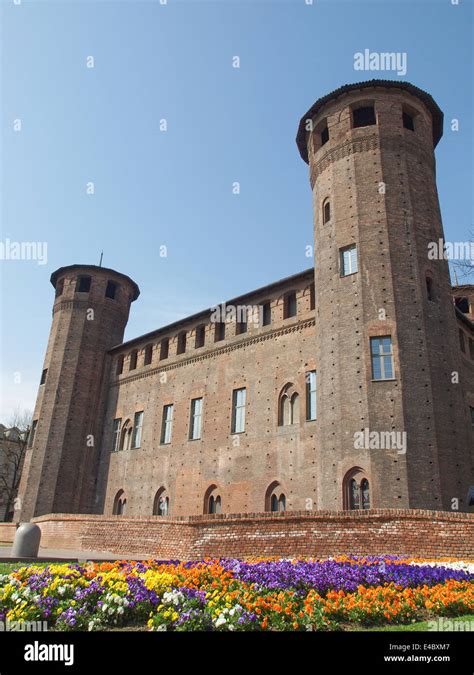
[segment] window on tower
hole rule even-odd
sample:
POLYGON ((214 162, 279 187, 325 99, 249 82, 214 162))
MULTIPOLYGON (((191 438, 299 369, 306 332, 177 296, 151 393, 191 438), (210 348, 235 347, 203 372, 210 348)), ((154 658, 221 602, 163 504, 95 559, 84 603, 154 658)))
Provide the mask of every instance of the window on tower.
POLYGON ((28 442, 28 447, 32 447, 33 445, 37 427, 38 421, 39 420, 33 420, 31 428, 29 433, 28 442))
POLYGON ((390 336, 385 336, 381 337, 370 337, 372 371, 372 380, 385 380, 394 379, 394 370, 393 353, 392 340, 390 336))
POLYGON ((413 116, 407 112, 403 111, 402 115, 403 127, 409 130, 414 131, 415 131, 414 127, 414 123, 413 116))
POLYGON ((329 141, 329 133, 327 125, 321 130, 320 134, 321 138, 321 146, 325 144, 329 141))
POLYGON ((57 281, 59 282, 56 283, 55 296, 56 297, 60 297, 58 296, 62 295, 64 288, 64 278, 57 281))
POLYGON ((352 110, 353 124, 353 128, 364 127, 376 124, 376 120, 375 109, 373 105, 369 106, 363 106, 352 110))
POLYGON ((115 299, 117 289, 117 285, 115 282, 109 281, 108 280, 105 293, 105 297, 109 298, 110 299, 115 299))
POLYGON ((329 199, 326 199, 323 204, 323 224, 325 224, 329 222, 331 218, 331 207, 329 199))
POLYGON ((43 370, 42 373, 40 381, 40 385, 41 385, 45 384, 48 370, 47 368, 43 370))
POLYGON ((353 245, 340 249, 340 272, 341 276, 346 276, 357 273, 358 269, 357 248, 354 243, 353 245))
POLYGON ((435 297, 434 284, 433 280, 431 276, 426 276, 426 281, 427 297, 430 302, 434 302, 436 298, 435 297))
POLYGON ((76 292, 85 293, 89 292, 90 291, 91 283, 91 277, 89 276, 79 276, 77 280, 76 287, 76 292))

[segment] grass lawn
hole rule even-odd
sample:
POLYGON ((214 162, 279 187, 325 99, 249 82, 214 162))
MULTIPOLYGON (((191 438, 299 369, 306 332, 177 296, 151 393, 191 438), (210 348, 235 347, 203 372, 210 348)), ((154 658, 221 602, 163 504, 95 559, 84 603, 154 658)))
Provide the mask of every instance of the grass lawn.
MULTIPOLYGON (((350 630, 376 631, 391 632, 406 632, 429 631, 430 622, 426 620, 424 621, 410 624, 386 625, 378 627, 361 627, 356 624, 346 629, 350 630)), ((445 617, 433 617, 433 620, 443 619, 455 623, 460 623, 468 621, 472 622, 471 630, 474 630, 474 614, 466 615, 460 617, 451 618, 445 617)))

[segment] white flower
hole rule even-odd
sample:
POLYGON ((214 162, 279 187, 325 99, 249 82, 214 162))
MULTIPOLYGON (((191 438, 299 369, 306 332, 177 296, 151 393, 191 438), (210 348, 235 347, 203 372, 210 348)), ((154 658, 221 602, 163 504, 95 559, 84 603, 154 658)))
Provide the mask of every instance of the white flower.
POLYGON ((93 620, 91 620, 88 624, 88 630, 91 631, 93 630, 94 626, 95 625, 93 620))
POLYGON ((108 614, 111 615, 113 614, 115 610, 113 609, 115 608, 111 607, 108 610, 108 614))
POLYGON ((164 624, 160 625, 156 628, 157 633, 158 632, 166 632, 167 630, 167 626, 164 624))
POLYGON ((67 589, 63 586, 59 586, 57 590, 60 595, 64 595, 64 594, 66 590, 67 589))
POLYGON ((117 610, 118 615, 119 614, 123 614, 124 612, 124 611, 123 607, 119 607, 117 610))
POLYGON ((215 626, 218 627, 226 623, 226 619, 223 613, 221 613, 215 622, 215 626))
POLYGON ((105 614, 106 610, 107 612, 108 606, 107 604, 103 604, 101 607, 101 609, 105 614))

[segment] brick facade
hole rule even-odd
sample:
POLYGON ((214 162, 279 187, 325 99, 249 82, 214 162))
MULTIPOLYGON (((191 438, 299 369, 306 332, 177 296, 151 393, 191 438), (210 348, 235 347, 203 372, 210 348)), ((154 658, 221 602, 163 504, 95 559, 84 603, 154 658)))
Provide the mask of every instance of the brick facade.
MULTIPOLYGON (((225 303, 231 307, 248 306, 262 311, 257 322, 249 321, 244 328, 233 318, 226 323, 224 339, 216 340, 215 307, 121 344, 131 302, 139 294, 135 283, 115 271, 81 264, 59 269, 51 278, 58 294, 54 303, 52 328, 45 361, 48 376, 39 393, 34 416, 38 421, 34 444, 28 451, 21 488, 23 520, 49 513, 125 513, 126 520, 85 520, 90 546, 103 548, 115 530, 139 547, 138 535, 158 538, 165 529, 171 539, 178 527, 185 541, 193 525, 164 520, 160 526, 152 517, 159 495, 167 498, 168 518, 203 515, 217 497, 223 513, 257 513, 277 508, 306 513, 284 522, 308 524, 308 510, 340 511, 350 506, 348 487, 351 475, 366 482, 371 509, 469 510, 465 498, 472 479, 474 439, 469 409, 474 403, 474 358, 460 350, 459 327, 474 339, 472 317, 455 309, 446 260, 428 261, 428 244, 443 237, 436 185, 434 148, 442 133, 442 113, 429 95, 405 83, 375 81, 345 87, 319 100, 302 119, 297 143, 308 164, 314 209, 315 267, 225 303), (394 378, 374 382, 369 339, 384 336, 392 338, 394 378), (406 433, 407 449, 355 449, 354 434, 363 430, 406 433), (233 390, 246 388, 244 432, 232 432, 233 390), (340 249, 356 244, 358 272, 341 276, 340 249), (308 420, 307 375, 317 371, 317 418, 308 420), (191 400, 202 398, 201 438, 190 440, 191 400), (362 105, 373 106, 377 124, 354 127, 353 112, 362 105), (163 408, 173 404, 172 442, 163 443, 163 408), (91 276, 90 291, 77 292, 79 276, 91 276), (107 299, 105 289, 110 279, 118 285, 117 297, 107 299), (402 126, 405 112, 413 120, 414 130, 402 126), (326 202, 331 206, 328 222, 322 222, 326 202), (329 130, 324 144, 320 139, 323 125, 329 130), (86 318, 91 307, 95 313, 93 322, 86 318), (264 306, 272 319, 263 321, 264 306), (433 297, 428 297, 428 276, 433 297)), ((397 550, 416 546, 407 533, 409 517, 394 516, 402 538, 390 535, 397 550)), ((73 525, 44 525, 54 542, 62 529, 73 537, 73 525)), ((465 521, 453 519, 441 520, 445 529, 465 521)), ((203 529, 203 548, 214 549, 203 529)), ((224 525, 211 524, 211 531, 224 533, 224 525)), ((236 518, 225 525, 240 533, 236 518)), ((280 527, 259 517, 264 528, 280 527)), ((357 528, 348 540, 357 548, 357 528)), ((286 543, 300 541, 287 530, 286 543)), ((365 531, 362 547, 370 547, 370 538, 365 531)), ((306 531, 312 547, 317 534, 306 531)), ((339 552, 337 538, 326 537, 339 552)))

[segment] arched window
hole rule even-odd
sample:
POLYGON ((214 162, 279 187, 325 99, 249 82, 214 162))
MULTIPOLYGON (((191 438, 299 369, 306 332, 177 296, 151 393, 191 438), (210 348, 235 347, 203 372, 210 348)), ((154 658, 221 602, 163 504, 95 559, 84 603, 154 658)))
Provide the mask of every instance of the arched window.
POLYGON ((127 419, 122 428, 119 447, 119 450, 127 450, 131 448, 132 432, 133 428, 130 419, 127 419))
POLYGON ((323 224, 325 224, 329 222, 331 218, 331 208, 330 201, 331 200, 327 199, 323 202, 323 224))
POLYGON ((222 511, 222 500, 220 495, 219 488, 215 485, 211 485, 207 490, 205 494, 204 501, 204 514, 220 514, 222 511))
POLYGON ((169 515, 169 498, 167 494, 166 488, 160 487, 156 494, 154 499, 153 510, 153 515, 164 516, 169 515))
POLYGON ((292 383, 289 383, 284 386, 280 394, 279 401, 279 426, 286 426, 299 423, 299 396, 292 383))
POLYGON ((113 512, 112 510, 113 515, 124 515, 126 508, 126 499, 125 495, 124 490, 120 489, 117 493, 114 500, 113 507, 113 512))
POLYGON ((355 467, 348 472, 345 477, 343 483, 343 505, 346 510, 362 510, 370 509, 370 489, 369 482, 363 469, 359 467, 355 467))
POLYGON ((282 485, 277 481, 273 481, 269 486, 266 491, 265 496, 265 511, 276 512, 282 512, 286 510, 286 497, 282 490, 282 485))

